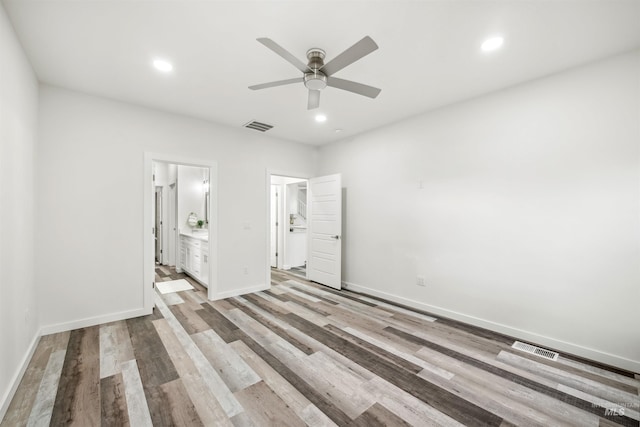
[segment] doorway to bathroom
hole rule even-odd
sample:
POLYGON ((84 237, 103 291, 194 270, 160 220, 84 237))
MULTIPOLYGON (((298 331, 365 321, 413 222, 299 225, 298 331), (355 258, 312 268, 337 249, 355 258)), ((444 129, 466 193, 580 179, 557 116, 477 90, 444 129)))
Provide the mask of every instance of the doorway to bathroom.
POLYGON ((205 290, 209 299, 214 298, 217 281, 217 170, 215 162, 183 158, 175 156, 150 153, 145 153, 145 225, 145 231, 144 248, 144 275, 145 287, 144 297, 145 309, 151 310, 153 306, 153 292, 147 292, 147 288, 155 289, 158 270, 163 280, 168 280, 174 276, 187 279, 197 288, 205 290))
POLYGON ((270 264, 271 268, 285 271, 303 278, 307 277, 306 269, 307 265, 308 239, 307 214, 307 179, 280 175, 270 175, 270 264))

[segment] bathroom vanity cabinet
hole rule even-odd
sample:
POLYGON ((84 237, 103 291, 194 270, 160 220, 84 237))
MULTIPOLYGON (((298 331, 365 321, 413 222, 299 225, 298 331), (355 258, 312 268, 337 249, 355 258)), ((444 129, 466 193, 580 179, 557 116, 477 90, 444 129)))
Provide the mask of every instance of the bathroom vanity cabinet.
POLYGON ((207 235, 200 236, 196 234, 180 234, 180 266, 183 271, 205 286, 208 286, 209 262, 209 248, 207 235))

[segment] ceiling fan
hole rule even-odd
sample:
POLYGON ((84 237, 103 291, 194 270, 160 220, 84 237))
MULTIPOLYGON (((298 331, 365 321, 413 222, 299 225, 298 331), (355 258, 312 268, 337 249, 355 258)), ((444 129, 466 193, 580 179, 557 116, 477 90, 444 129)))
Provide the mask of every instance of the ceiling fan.
POLYGON ((308 49, 306 56, 309 63, 305 64, 275 42, 268 38, 258 38, 257 41, 273 51, 290 63, 303 73, 302 77, 288 79, 250 86, 249 89, 256 90, 303 82, 305 86, 309 90, 308 105, 309 110, 319 108, 320 91, 329 86, 372 98, 376 98, 382 89, 351 81, 333 77, 335 73, 379 48, 376 44, 368 35, 325 64, 325 51, 318 48, 308 49))

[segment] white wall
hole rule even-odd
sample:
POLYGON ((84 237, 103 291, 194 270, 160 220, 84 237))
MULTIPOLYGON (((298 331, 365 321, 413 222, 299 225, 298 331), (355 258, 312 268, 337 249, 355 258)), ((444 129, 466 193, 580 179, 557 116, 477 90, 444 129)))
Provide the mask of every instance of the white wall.
POLYGON ((35 191, 38 85, 36 77, 17 39, 3 7, 0 3, 0 344, 0 420, 2 419, 27 358, 38 335, 38 309, 35 276, 34 272, 36 265, 34 245, 35 213, 35 191))
POLYGON ((320 152, 321 174, 342 172, 345 190, 344 255, 343 279, 350 284, 442 314, 640 372, 640 309, 640 147, 640 51, 576 69, 426 114, 357 137, 323 147, 320 152), (426 288, 416 286, 417 275, 425 276, 426 288))
POLYGON ((42 310, 42 325, 70 326, 68 322, 89 323, 117 313, 126 313, 142 308, 143 252, 143 216, 144 152, 172 154, 182 158, 195 158, 218 162, 218 213, 218 231, 219 259, 218 292, 230 294, 265 284, 267 232, 265 215, 268 200, 265 181, 267 168, 284 169, 295 163, 297 169, 313 173, 315 165, 315 149, 303 145, 280 141, 247 129, 234 129, 207 122, 81 94, 44 85, 40 89, 40 155, 47 161, 42 163, 39 183, 38 250, 42 261, 38 270, 38 281, 43 283, 42 296, 47 303, 42 310), (114 164, 119 165, 116 177, 104 172, 114 164))

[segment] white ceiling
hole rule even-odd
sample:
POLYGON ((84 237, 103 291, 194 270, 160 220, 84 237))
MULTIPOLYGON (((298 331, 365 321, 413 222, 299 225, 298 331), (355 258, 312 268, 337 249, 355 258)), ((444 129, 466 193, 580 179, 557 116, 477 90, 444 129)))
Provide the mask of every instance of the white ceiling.
POLYGON ((438 1, 229 1, 3 0, 6 10, 41 82, 204 119, 235 127, 254 119, 275 125, 269 135, 313 145, 338 140, 442 106, 640 47, 640 1, 636 0, 438 1), (249 85, 301 76, 298 70, 255 40, 259 37, 271 38, 305 62, 306 50, 316 46, 327 51, 327 62, 367 34, 379 44, 378 50, 339 72, 335 76, 382 88, 381 94, 374 100, 329 87, 322 92, 319 111, 329 118, 323 125, 314 121, 315 112, 306 110, 307 93, 302 83, 251 92, 249 85), (505 46, 493 54, 484 54, 478 48, 484 39, 498 33, 505 37, 505 46), (173 62, 174 72, 164 76, 149 65, 157 55, 173 62))

